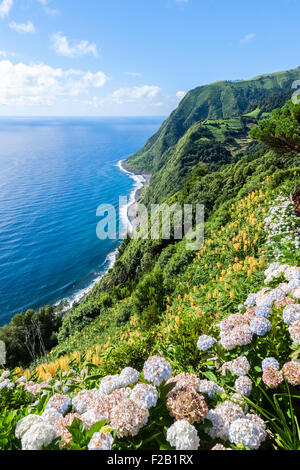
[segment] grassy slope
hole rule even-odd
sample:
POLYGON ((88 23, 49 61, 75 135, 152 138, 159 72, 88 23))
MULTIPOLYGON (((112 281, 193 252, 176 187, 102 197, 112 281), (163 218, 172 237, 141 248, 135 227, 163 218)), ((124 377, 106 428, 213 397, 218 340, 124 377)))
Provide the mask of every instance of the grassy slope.
POLYGON ((200 166, 204 170, 211 171, 216 171, 225 165, 235 161, 236 154, 247 147, 251 141, 248 135, 248 131, 251 126, 244 118, 237 117, 225 120, 210 120, 200 121, 193 124, 175 146, 169 148, 162 156, 162 163, 160 169, 154 172, 150 185, 144 193, 143 201, 145 204, 161 202, 168 198, 183 187, 187 175, 200 166))
MULTIPOLYGON (((215 321, 237 311, 237 306, 244 301, 248 293, 259 289, 263 281, 263 271, 267 262, 262 252, 265 241, 263 221, 268 211, 269 204, 280 192, 287 196, 300 177, 300 158, 298 168, 287 170, 280 170, 256 184, 256 189, 250 192, 241 190, 229 203, 220 206, 206 224, 206 237, 203 249, 189 260, 184 259, 185 250, 182 242, 178 244, 168 261, 166 253, 162 253, 156 262, 156 266, 164 266, 163 274, 167 282, 171 280, 169 294, 166 290, 164 309, 160 312, 159 321, 145 330, 134 310, 133 296, 117 302, 103 313, 91 323, 61 343, 52 353, 53 360, 64 354, 68 355, 54 362, 50 368, 46 367, 47 372, 73 360, 81 362, 87 361, 99 365, 99 372, 104 375, 114 373, 126 366, 141 368, 144 360, 152 353, 163 352, 164 356, 171 361, 175 371, 190 370, 200 372, 200 353, 195 351, 195 345, 199 334, 212 334, 215 321), (130 312, 128 323, 119 321, 125 309, 130 312)), ((295 264, 300 253, 293 253, 294 259, 289 261, 295 264)), ((46 378, 42 368, 38 368, 41 377, 46 378)))
MULTIPOLYGON (((206 246, 198 259, 184 249, 184 241, 161 249, 152 259, 151 267, 143 271, 142 267, 146 249, 153 249, 150 244, 145 245, 145 241, 136 241, 129 243, 119 261, 126 261, 128 270, 133 259, 138 268, 140 279, 145 278, 150 269, 158 268, 162 269, 165 286, 165 300, 170 297, 170 305, 177 305, 178 295, 187 294, 186 288, 196 286, 198 292, 200 286, 205 286, 196 304, 203 306, 207 303, 206 294, 211 294, 211 300, 206 307, 210 320, 214 314, 217 300, 213 300, 215 289, 218 291, 220 269, 217 262, 225 269, 237 262, 244 266, 240 273, 223 276, 221 280, 229 286, 222 294, 222 316, 232 313, 247 291, 261 281, 261 272, 252 271, 248 277, 249 264, 247 260, 255 259, 254 265, 264 262, 259 259, 259 250, 264 241, 261 222, 266 213, 269 199, 273 198, 283 187, 287 195, 300 177, 300 155, 290 160, 288 164, 278 157, 270 153, 255 159, 247 157, 236 164, 217 173, 200 178, 194 177, 193 181, 187 182, 187 187, 176 195, 173 199, 186 201, 185 190, 192 198, 195 194, 200 203, 206 195, 206 203, 208 207, 206 229, 206 246), (233 231, 243 242, 238 249, 234 248, 233 231), (240 282, 236 285, 236 277, 241 276, 240 282), (266 191, 261 190, 266 180, 266 191), (245 213, 241 214, 241 207, 245 207, 245 213), (278 169, 290 166, 290 170, 278 169), (234 296, 231 300, 231 290, 234 296), (258 203, 255 208, 256 199, 258 203)), ((54 357, 77 350, 82 353, 88 348, 100 345, 115 356, 123 358, 116 361, 116 367, 124 365, 124 361, 142 361, 156 343, 157 333, 163 337, 165 329, 154 325, 145 332, 135 309, 134 296, 139 283, 137 279, 130 294, 117 301, 110 308, 102 308, 100 316, 85 325, 82 321, 79 328, 68 338, 62 338, 61 342, 54 352, 54 357)), ((74 328, 74 319, 72 315, 65 322, 74 328)), ((159 318, 163 319, 165 314, 160 311, 159 318)), ((109 367, 113 366, 108 356, 109 367)), ((200 332, 197 328, 195 335, 200 332)))

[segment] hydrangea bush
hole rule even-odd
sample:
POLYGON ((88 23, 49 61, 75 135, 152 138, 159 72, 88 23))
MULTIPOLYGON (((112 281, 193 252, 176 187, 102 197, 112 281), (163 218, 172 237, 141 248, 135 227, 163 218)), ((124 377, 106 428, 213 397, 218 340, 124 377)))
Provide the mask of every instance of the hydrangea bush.
MULTIPOLYGON (((300 363, 298 359, 300 343, 299 333, 300 311, 299 300, 300 268, 288 263, 285 253, 291 249, 298 249, 297 232, 289 201, 280 196, 272 205, 264 221, 267 241, 264 254, 270 261, 264 272, 261 286, 245 294, 238 307, 228 316, 219 321, 203 323, 208 327, 189 343, 200 368, 186 367, 186 358, 182 359, 172 344, 161 347, 148 357, 141 368, 127 366, 104 376, 102 366, 89 361, 68 363, 67 371, 57 373, 51 378, 41 380, 37 376, 6 370, 0 374, 0 392, 19 393, 21 389, 32 397, 32 402, 13 410, 10 404, 0 415, 0 449, 48 449, 105 450, 148 449, 175 450, 288 449, 300 449, 300 441, 298 421, 299 407, 300 363), (287 219, 292 220, 292 227, 288 231, 287 219)), ((191 307, 198 308, 191 301, 191 307)))

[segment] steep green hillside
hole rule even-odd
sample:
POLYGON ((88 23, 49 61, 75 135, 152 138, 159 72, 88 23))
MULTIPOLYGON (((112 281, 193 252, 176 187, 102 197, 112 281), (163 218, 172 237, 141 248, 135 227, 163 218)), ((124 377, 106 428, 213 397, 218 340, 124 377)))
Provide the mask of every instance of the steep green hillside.
POLYGON ((200 166, 199 170, 204 174, 210 172, 216 171, 225 165, 236 161, 237 154, 246 148, 251 142, 248 133, 253 123, 242 117, 238 117, 225 120, 210 120, 200 121, 193 124, 175 146, 170 147, 162 156, 161 168, 153 173, 151 183, 144 194, 143 201, 145 204, 161 202, 168 198, 183 187, 186 176, 200 166))
POLYGON ((243 81, 223 81, 200 87, 188 92, 177 108, 163 124, 157 133, 152 137, 148 141, 140 151, 130 157, 127 161, 128 166, 140 170, 153 172, 159 170, 164 162, 162 156, 167 149, 175 145, 178 141, 193 124, 198 121, 208 119, 212 120, 221 118, 225 119, 242 114, 247 111, 248 107, 253 103, 263 99, 271 95, 285 91, 291 90, 291 86, 294 80, 300 80, 300 68, 292 70, 271 74, 261 76, 251 80, 243 81))

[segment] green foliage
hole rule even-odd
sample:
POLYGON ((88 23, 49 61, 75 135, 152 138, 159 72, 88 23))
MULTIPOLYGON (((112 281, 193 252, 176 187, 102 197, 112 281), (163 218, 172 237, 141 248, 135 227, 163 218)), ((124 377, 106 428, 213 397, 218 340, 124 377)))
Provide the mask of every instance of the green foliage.
POLYGON ((291 90, 287 90, 289 91, 284 91, 280 93, 275 93, 262 100, 256 100, 250 104, 246 112, 248 116, 261 117, 265 113, 270 113, 275 109, 283 107, 287 101, 291 98, 291 90))
POLYGON ((18 422, 20 420, 27 414, 24 408, 23 410, 7 410, 1 411, 0 418, 0 450, 21 450, 21 445, 20 440, 15 437, 15 429, 18 422))
POLYGON ((106 421, 101 421, 94 424, 89 430, 85 423, 80 420, 76 418, 72 421, 72 425, 67 427, 68 431, 71 433, 72 439, 72 443, 68 447, 69 450, 87 450, 88 445, 94 433, 98 432, 106 425, 106 421))
POLYGON ((102 312, 111 306, 113 302, 114 298, 106 293, 101 293, 99 296, 95 297, 90 296, 90 297, 86 299, 68 314, 63 320, 62 325, 59 331, 58 336, 58 340, 61 341, 65 338, 74 333, 80 331, 102 312))
POLYGON ((0 329, 0 338, 6 345, 6 354, 7 365, 11 367, 18 365, 26 365, 32 361, 36 360, 40 356, 44 356, 46 352, 53 348, 57 343, 56 333, 61 325, 61 319, 60 315, 56 314, 52 306, 42 307, 37 313, 29 309, 25 314, 21 313, 14 316, 9 324, 0 329))
POLYGON ((274 110, 269 118, 261 121, 258 125, 252 129, 251 134, 252 138, 267 145, 273 149, 279 154, 288 154, 294 152, 300 152, 300 104, 296 105, 289 101, 282 109, 274 110))
POLYGON ((15 410, 23 407, 28 405, 34 401, 33 396, 26 391, 23 386, 15 390, 11 388, 3 388, 0 392, 0 410, 15 410))
POLYGON ((162 271, 158 267, 154 271, 147 275, 145 277, 137 286, 135 290, 133 302, 134 302, 135 310, 146 328, 155 323, 158 319, 159 315, 162 310, 165 303, 164 286, 164 280, 162 271))

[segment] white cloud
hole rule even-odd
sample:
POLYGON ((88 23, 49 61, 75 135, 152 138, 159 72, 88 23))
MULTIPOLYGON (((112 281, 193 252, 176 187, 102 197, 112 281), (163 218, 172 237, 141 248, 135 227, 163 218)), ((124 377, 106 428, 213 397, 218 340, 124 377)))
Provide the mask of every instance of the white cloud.
POLYGON ((60 13, 60 11, 56 9, 49 8, 48 5, 52 0, 37 0, 41 5, 42 3, 45 12, 49 15, 56 15, 60 13))
POLYGON ((0 57, 4 58, 13 57, 17 55, 17 54, 3 50, 0 50, 0 57))
POLYGON ((0 4, 0 18, 3 18, 9 15, 11 9, 13 5, 13 0, 2 0, 2 2, 0 4))
POLYGON ((256 34, 254 33, 249 33, 245 35, 244 38, 243 38, 239 41, 242 43, 246 43, 252 40, 256 37, 256 34))
POLYGON ((31 21, 27 21, 27 23, 17 23, 13 21, 9 25, 10 28, 14 30, 18 33, 35 33, 35 29, 34 25, 31 21))
POLYGON ((100 108, 104 112, 108 112, 120 115, 130 115, 128 114, 136 115, 140 113, 151 114, 156 115, 158 111, 167 114, 178 105, 179 102, 185 92, 181 91, 173 95, 164 94, 162 89, 160 87, 153 85, 144 85, 142 86, 128 87, 120 88, 104 98, 100 98, 96 96, 90 97, 82 102, 86 106, 98 109, 100 108))
POLYGON ((10 60, 0 60, 0 105, 24 106, 31 105, 53 105, 60 97, 73 97, 83 94, 87 95, 91 90, 100 88, 107 82, 108 78, 103 72, 94 73, 77 70, 63 70, 59 68, 53 68, 45 64, 31 64, 29 65, 22 63, 13 64, 10 60))
POLYGON ((71 45, 70 44, 67 37, 62 35, 62 33, 55 33, 52 37, 52 41, 53 47, 56 53, 63 56, 68 57, 79 57, 84 55, 91 54, 95 57, 97 57, 98 53, 96 44, 90 44, 87 40, 83 40, 78 43, 71 45))
POLYGON ((186 94, 186 92, 184 91, 178 91, 176 94, 177 99, 180 101, 183 99, 186 94))
POLYGON ((151 86, 146 85, 139 87, 136 86, 134 87, 121 88, 115 91, 111 96, 112 101, 122 104, 125 102, 134 102, 140 100, 152 100, 158 97, 162 92, 161 88, 155 86, 151 86))

